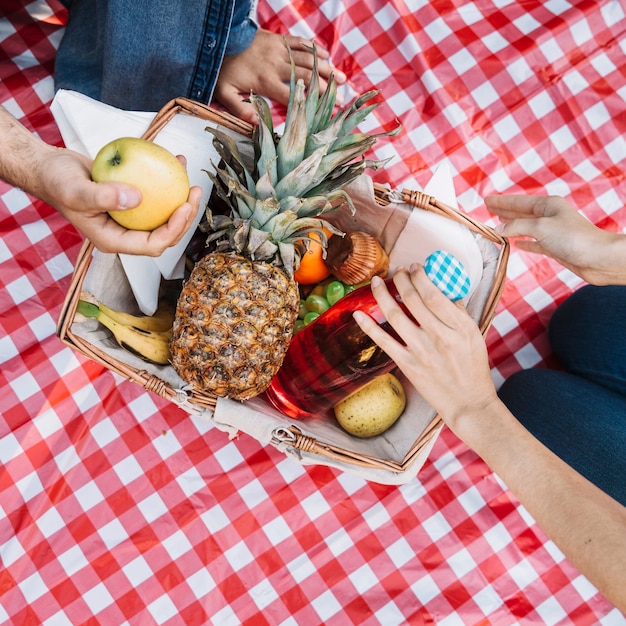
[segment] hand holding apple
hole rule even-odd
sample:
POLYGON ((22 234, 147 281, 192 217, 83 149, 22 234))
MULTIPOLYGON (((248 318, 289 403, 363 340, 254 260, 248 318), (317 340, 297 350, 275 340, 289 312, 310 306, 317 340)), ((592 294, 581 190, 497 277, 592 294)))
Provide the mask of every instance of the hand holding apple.
POLYGON ((122 226, 130 230, 151 231, 166 223, 174 211, 186 202, 190 191, 190 185, 185 166, 168 150, 152 142, 140 138, 122 137, 107 143, 97 154, 93 162, 91 173, 92 179, 97 182, 122 182, 133 186, 140 190, 142 197, 141 204, 131 209, 110 211, 109 215, 122 226))

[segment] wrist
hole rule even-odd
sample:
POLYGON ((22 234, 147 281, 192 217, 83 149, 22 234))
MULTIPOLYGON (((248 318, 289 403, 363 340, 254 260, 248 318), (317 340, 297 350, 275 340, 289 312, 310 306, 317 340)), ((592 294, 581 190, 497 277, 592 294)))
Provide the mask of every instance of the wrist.
POLYGON ((576 272, 588 283, 599 286, 608 285, 626 285, 626 235, 610 232, 595 228, 596 236, 587 243, 589 261, 576 272))
POLYGON ((0 109, 0 177, 12 185, 41 198, 42 188, 42 176, 47 170, 47 162, 57 149, 44 142, 28 130, 14 118, 7 113, 4 109, 0 109))
POLYGON ((626 235, 615 233, 609 233, 610 236, 608 244, 605 249, 604 255, 606 270, 608 277, 606 284, 626 284, 626 235))
POLYGON ((502 437, 507 438, 510 434, 509 430, 515 431, 519 424, 501 400, 495 394, 484 402, 470 407, 466 407, 454 415, 441 415, 448 427, 467 445, 481 456, 488 455, 490 451, 502 437))
POLYGON ((53 206, 53 196, 58 191, 63 190, 63 181, 51 182, 51 174, 54 170, 53 161, 65 149, 52 146, 42 142, 34 148, 30 162, 32 175, 31 179, 28 183, 29 188, 29 192, 53 206))

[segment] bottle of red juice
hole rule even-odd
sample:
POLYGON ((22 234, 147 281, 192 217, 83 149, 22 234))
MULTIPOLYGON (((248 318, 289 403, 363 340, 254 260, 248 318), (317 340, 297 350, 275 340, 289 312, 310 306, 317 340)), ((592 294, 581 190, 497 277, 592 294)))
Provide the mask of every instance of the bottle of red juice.
MULTIPOLYGON (((360 310, 371 316, 387 331, 394 334, 379 308, 368 284, 353 291, 342 298, 313 322, 294 335, 282 365, 266 392, 268 399, 282 413, 293 418, 320 417, 328 413, 335 404, 376 376, 392 370, 396 364, 360 328, 353 318, 353 311, 360 310)), ((390 278, 385 282, 390 292, 400 302, 399 294, 390 278)))
MULTIPOLYGON (((380 347, 363 332, 353 318, 353 311, 361 310, 374 319, 383 329, 399 340, 398 336, 383 316, 368 284, 357 289, 342 298, 311 323, 294 335, 282 365, 266 392, 267 397, 277 410, 292 418, 321 417, 330 413, 333 406, 376 377, 395 369, 395 364, 380 347)), ((427 257, 424 266, 427 275, 447 297, 454 301, 467 296, 471 282, 461 262, 450 253, 438 250, 427 257)), ((402 302, 392 279, 387 279, 385 283, 389 292, 396 300, 407 315, 412 317, 402 302)))

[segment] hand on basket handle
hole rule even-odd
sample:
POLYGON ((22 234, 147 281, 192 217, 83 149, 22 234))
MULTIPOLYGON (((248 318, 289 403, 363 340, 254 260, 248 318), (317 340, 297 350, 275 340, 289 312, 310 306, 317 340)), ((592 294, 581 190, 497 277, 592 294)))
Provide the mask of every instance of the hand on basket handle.
POLYGON ((484 199, 489 211, 500 217, 503 223, 495 229, 505 237, 525 237, 514 242, 519 249, 547 255, 588 282, 595 285, 626 284, 626 236, 606 231, 597 227, 562 198, 557 196, 508 195, 491 195, 484 199))
MULTIPOLYGON (((289 98, 289 87, 291 72, 291 66, 284 38, 291 48, 296 68, 296 79, 302 78, 307 86, 311 76, 313 64, 313 55, 310 49, 311 43, 295 36, 283 36, 259 28, 251 45, 239 54, 225 57, 219 75, 215 89, 214 98, 232 114, 252 124, 257 124, 257 117, 251 104, 243 101, 252 91, 259 96, 265 96, 283 105, 287 105, 289 98)), ((330 64, 328 51, 316 44, 319 64, 320 86, 322 92, 326 87, 326 80, 333 70, 337 84, 346 82, 346 76, 340 71, 334 70, 330 64)))

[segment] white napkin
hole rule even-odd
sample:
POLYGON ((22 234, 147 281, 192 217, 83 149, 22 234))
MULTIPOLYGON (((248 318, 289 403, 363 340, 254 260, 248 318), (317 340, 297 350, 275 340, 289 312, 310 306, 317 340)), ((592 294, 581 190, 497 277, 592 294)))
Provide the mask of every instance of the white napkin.
MULTIPOLYGON (((187 168, 190 184, 200 186, 204 192, 198 213, 193 224, 179 243, 169 248, 158 258, 123 254, 119 256, 139 307, 144 314, 151 315, 157 310, 160 278, 173 279, 182 277, 184 268, 183 253, 201 218, 213 185, 204 169, 210 167, 211 161, 218 162, 219 157, 212 144, 212 136, 203 129, 211 123, 193 116, 181 114, 175 116, 157 136, 154 142, 177 154, 183 154, 187 160, 187 168)), ((51 109, 66 146, 93 159, 100 148, 113 139, 125 136, 139 137, 145 132, 156 113, 134 112, 124 111, 110 106, 73 91, 59 90, 52 103, 51 109)))
MULTIPOLYGON (((470 288, 465 300, 474 292, 482 278, 483 272, 483 257, 476 240, 470 231, 464 226, 445 217, 419 209, 414 207, 404 228, 390 253, 390 269, 392 270, 404 264, 404 260, 408 258, 414 262, 422 264, 431 253, 437 250, 443 250, 452 254, 462 263, 470 279, 470 288)), ((447 165, 444 161, 436 170, 424 189, 424 193, 432 196, 441 202, 453 208, 458 209, 453 180, 447 165)))

